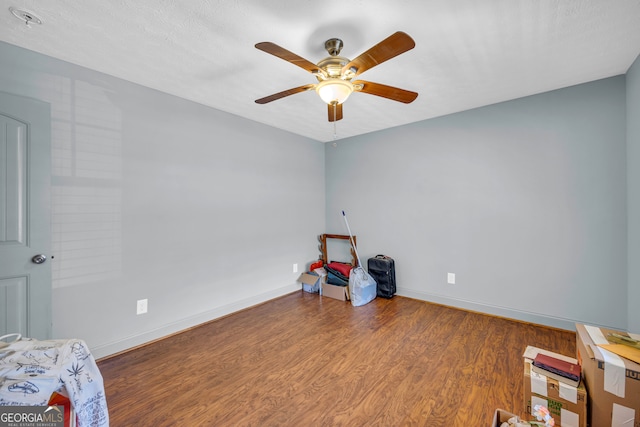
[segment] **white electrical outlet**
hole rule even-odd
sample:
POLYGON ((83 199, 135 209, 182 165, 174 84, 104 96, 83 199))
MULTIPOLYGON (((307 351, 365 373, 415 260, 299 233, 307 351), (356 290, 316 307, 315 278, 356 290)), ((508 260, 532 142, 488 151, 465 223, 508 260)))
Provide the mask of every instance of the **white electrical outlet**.
POLYGON ((455 284, 455 273, 448 273, 447 276, 447 283, 450 284, 455 284))
POLYGON ((143 314, 147 313, 148 309, 148 299, 137 300, 137 315, 143 314))
POLYGON ((297 273, 298 271, 298 265, 299 264, 295 263, 293 265, 293 273, 297 273))

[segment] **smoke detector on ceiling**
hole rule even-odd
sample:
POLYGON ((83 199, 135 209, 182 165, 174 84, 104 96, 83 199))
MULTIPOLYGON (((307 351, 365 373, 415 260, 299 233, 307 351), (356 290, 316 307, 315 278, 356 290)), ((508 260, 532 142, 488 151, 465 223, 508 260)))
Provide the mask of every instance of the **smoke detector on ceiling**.
POLYGON ((30 24, 34 23, 39 25, 43 24, 42 20, 34 14, 30 12, 23 10, 17 9, 13 7, 10 7, 9 10, 17 19, 19 19, 25 23, 27 27, 30 27, 30 24))

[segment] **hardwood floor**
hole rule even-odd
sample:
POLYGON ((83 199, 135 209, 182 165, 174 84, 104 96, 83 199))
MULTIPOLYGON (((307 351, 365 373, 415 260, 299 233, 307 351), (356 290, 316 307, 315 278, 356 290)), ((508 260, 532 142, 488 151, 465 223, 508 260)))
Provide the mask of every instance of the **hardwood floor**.
POLYGON ((348 303, 301 292, 297 292, 195 328, 167 339, 98 362, 104 379, 112 427, 129 426, 415 426, 489 426, 496 408, 502 408, 523 416, 523 353, 527 344, 575 357, 575 333, 474 313, 397 296, 389 300, 378 298, 365 306, 353 307, 348 303))

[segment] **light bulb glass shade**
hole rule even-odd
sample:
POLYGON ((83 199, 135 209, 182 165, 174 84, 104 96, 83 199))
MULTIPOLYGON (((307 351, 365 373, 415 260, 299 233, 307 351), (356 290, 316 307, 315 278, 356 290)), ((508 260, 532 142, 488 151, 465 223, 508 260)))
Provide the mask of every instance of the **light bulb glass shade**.
POLYGON ((336 103, 341 104, 347 99, 354 89, 353 85, 351 82, 336 78, 328 79, 321 82, 316 86, 316 91, 320 97, 325 103, 330 104, 336 103))

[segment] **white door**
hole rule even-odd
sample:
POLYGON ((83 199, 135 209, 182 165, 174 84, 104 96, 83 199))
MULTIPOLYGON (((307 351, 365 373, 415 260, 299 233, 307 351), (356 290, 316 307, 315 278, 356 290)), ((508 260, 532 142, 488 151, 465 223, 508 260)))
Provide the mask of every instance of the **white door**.
POLYGON ((0 335, 17 332, 26 337, 41 339, 51 338, 52 323, 51 306, 51 294, 52 288, 50 250, 51 246, 50 217, 50 105, 44 102, 0 92, 0 335), (47 258, 41 263, 37 263, 37 254, 47 258))

